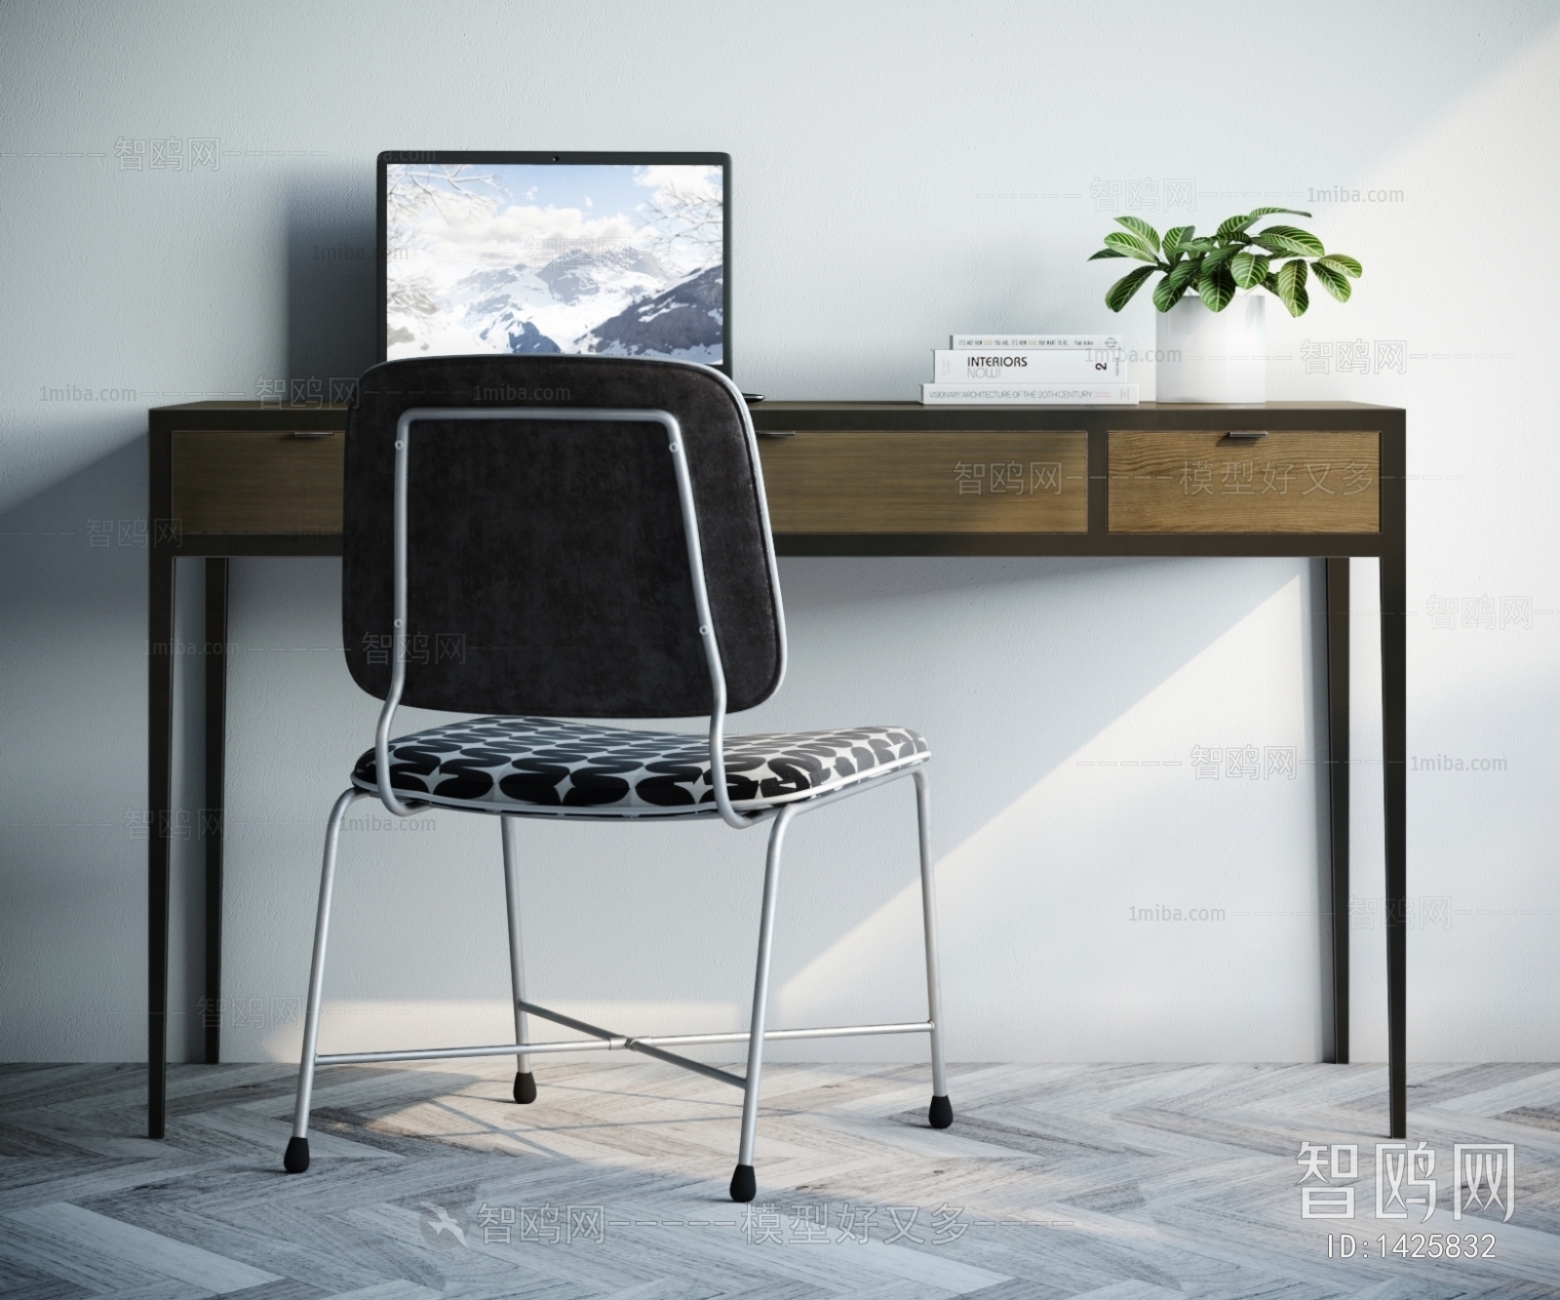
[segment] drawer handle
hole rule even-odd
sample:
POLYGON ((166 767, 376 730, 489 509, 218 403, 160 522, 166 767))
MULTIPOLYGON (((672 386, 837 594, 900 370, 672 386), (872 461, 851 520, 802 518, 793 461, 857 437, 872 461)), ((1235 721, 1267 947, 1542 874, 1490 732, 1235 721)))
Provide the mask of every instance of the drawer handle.
POLYGON ((1228 431, 1220 441, 1225 442, 1248 442, 1258 440, 1267 437, 1267 431, 1259 430, 1243 430, 1241 431, 1228 431))
POLYGON ((291 437, 299 439, 319 439, 333 437, 339 431, 333 430, 295 430, 291 432, 291 437))

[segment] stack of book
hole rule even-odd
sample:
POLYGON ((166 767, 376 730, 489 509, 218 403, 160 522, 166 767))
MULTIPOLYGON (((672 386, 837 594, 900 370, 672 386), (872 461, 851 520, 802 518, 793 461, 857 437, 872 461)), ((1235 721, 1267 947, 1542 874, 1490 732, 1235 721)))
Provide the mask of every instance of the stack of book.
POLYGON ((1138 385, 1126 381, 1127 361, 1118 337, 1111 335, 952 335, 950 349, 934 351, 934 381, 922 385, 922 404, 930 405, 1138 404, 1138 385))

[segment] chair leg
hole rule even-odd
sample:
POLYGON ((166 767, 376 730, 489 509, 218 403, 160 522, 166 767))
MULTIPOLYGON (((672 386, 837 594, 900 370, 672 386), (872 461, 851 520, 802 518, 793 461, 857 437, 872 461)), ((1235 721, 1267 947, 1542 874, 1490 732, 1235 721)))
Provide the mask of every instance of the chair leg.
POLYGON ((363 793, 350 787, 337 800, 330 815, 326 836, 305 1022, 293 1131, 284 1156, 284 1168, 289 1173, 302 1173, 309 1167, 310 1158, 307 1134, 315 1064, 325 956, 340 831, 346 812, 363 793))
MULTIPOLYGON (((501 829, 510 954, 515 1041, 522 1044, 528 1043, 528 1018, 521 1005, 524 996, 522 947, 516 866, 516 818, 501 815, 501 829)), ((513 1087, 513 1100, 520 1105, 535 1102, 537 1091, 534 1076, 530 1069, 528 1055, 521 1054, 516 1057, 517 1070, 513 1087)))
POLYGON ((928 774, 923 766, 912 773, 916 790, 928 1005, 928 1019, 931 1023, 930 1042, 933 1082, 933 1094, 927 1118, 931 1127, 941 1130, 950 1127, 953 1121, 953 1113, 947 1089, 942 1040, 942 1019, 936 925, 935 885, 930 838, 928 774))
POLYGON ((755 984, 747 1061, 738 1162, 730 1183, 731 1200, 742 1203, 751 1202, 756 1194, 754 1155, 776 899, 782 844, 786 830, 796 811, 796 804, 783 805, 774 822, 768 846, 755 984))

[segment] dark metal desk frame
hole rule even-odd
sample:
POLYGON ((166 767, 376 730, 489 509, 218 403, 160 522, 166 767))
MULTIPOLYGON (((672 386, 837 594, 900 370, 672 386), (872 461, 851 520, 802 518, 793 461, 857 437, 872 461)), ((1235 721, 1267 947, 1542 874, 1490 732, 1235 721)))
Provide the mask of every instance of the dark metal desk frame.
MULTIPOLYGON (((1318 557, 1326 558, 1331 918, 1330 1038, 1334 1063, 1349 1061, 1349 558, 1378 557, 1380 564, 1390 1138, 1406 1137, 1406 620, 1405 411, 1350 403, 1285 403, 1251 407, 1177 406, 928 409, 915 403, 766 403, 754 409, 755 425, 764 430, 1004 431, 1086 431, 1088 436, 1088 522, 1087 533, 775 534, 777 554, 820 556, 1135 556, 1318 557), (1368 430, 1380 433, 1380 530, 1370 534, 1258 533, 1123 534, 1108 531, 1108 432, 1134 430, 1195 431, 1221 427, 1233 429, 1368 430)), ((149 738, 149 1020, 149 1137, 165 1136, 173 732, 175 561, 205 557, 205 643, 226 646, 229 556, 340 556, 340 534, 183 534, 173 516, 172 434, 182 429, 330 431, 344 428, 345 407, 196 403, 150 411, 149 738)), ((220 1006, 221 980, 226 657, 205 654, 205 1007, 220 1006)), ((207 1018, 204 1060, 219 1061, 221 1027, 207 1018)))

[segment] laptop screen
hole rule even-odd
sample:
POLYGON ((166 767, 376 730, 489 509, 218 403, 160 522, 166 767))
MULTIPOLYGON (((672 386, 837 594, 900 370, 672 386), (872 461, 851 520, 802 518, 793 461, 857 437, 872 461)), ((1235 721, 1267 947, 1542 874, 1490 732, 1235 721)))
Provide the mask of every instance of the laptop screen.
POLYGON ((506 154, 394 152, 379 155, 383 356, 389 358, 480 353, 567 353, 668 358, 701 362, 730 372, 729 299, 729 156, 722 154, 506 154))

